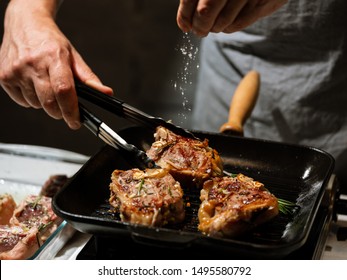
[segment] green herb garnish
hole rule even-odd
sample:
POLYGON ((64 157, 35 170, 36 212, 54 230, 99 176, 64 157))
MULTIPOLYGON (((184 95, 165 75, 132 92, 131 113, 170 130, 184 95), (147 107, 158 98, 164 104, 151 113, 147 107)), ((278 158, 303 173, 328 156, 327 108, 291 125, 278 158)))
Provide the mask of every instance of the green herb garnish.
POLYGON ((40 232, 47 228, 48 226, 52 224, 52 221, 49 221, 47 224, 41 223, 39 227, 38 228, 39 233, 40 232))
POLYGON ((278 198, 277 200, 278 200, 279 211, 284 214, 287 215, 292 214, 294 210, 294 208, 297 208, 297 205, 294 203, 287 200, 282 199, 278 198))
POLYGON ((33 202, 29 203, 29 205, 31 208, 36 209, 37 205, 38 205, 40 200, 41 200, 42 196, 37 196, 37 197, 33 202))
POLYGON ((144 179, 141 179, 141 182, 139 183, 137 195, 140 196, 141 191, 143 188, 144 183, 144 179))
MULTIPOLYGON (((278 198, 277 197, 278 202, 279 210, 282 214, 287 215, 293 214, 295 211, 299 206, 292 202, 284 199, 278 198)), ((228 172, 224 170, 224 174, 228 176, 234 178, 239 174, 228 172)), ((268 189, 269 193, 271 193, 268 189)))

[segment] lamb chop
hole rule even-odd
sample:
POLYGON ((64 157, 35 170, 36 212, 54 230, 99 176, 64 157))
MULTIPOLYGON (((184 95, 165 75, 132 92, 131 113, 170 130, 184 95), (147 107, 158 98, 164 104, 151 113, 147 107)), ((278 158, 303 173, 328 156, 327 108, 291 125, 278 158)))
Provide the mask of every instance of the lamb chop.
POLYGON ((41 189, 40 194, 42 196, 50 197, 54 197, 55 194, 59 192, 64 185, 68 180, 69 178, 67 175, 63 174, 54 174, 49 177, 43 185, 41 189))
POLYGON ((163 127, 158 127, 154 135, 155 141, 147 152, 147 155, 157 163, 160 167, 168 170, 171 175, 183 185, 193 185, 191 184, 201 185, 203 181, 212 177, 221 176, 223 172, 223 168, 222 161, 217 151, 209 146, 208 140, 206 139, 202 141, 185 137, 178 135, 163 127))
POLYGON ((209 236, 226 237, 234 237, 255 227, 268 221, 276 216, 279 211, 277 198, 266 189, 263 184, 252 179, 242 174, 239 174, 235 177, 225 177, 213 178, 205 182, 201 191, 200 199, 202 202, 198 211, 199 224, 198 229, 205 234, 209 236))
POLYGON ((182 222, 185 216, 183 198, 183 193, 179 182, 175 181, 173 177, 169 174, 167 170, 161 169, 152 169, 140 170, 135 168, 127 171, 117 170, 113 171, 111 178, 110 189, 111 193, 109 201, 112 206, 119 210, 122 221, 138 224, 153 226, 163 226, 169 224, 174 224, 182 222))
POLYGON ((29 229, 36 228, 38 232, 38 239, 39 245, 43 244, 52 233, 56 230, 58 226, 62 221, 53 211, 51 206, 52 198, 43 196, 33 195, 28 195, 15 210, 12 217, 10 221, 10 225, 18 226, 29 229))
POLYGON ((0 226, 0 259, 25 259, 33 255, 35 252, 57 228, 62 221, 62 219, 57 217, 54 213, 51 207, 51 198, 49 197, 34 195, 29 195, 17 206, 12 215, 8 225, 0 226))
POLYGON ((16 204, 13 198, 10 194, 3 194, 1 195, 0 196, 0 225, 8 225, 11 218, 16 207, 16 204))
POLYGON ((2 225, 0 228, 0 260, 21 260, 26 259, 32 256, 39 248, 39 243, 37 238, 38 232, 38 228, 34 227, 30 229, 17 226, 2 225))
POLYGON ((11 259, 26 259, 32 256, 47 239, 57 228, 61 224, 62 219, 56 216, 52 209, 52 198, 62 187, 69 178, 65 175, 58 174, 49 177, 42 187, 39 195, 29 195, 17 206, 12 196, 7 193, 0 196, 0 260, 11 259))

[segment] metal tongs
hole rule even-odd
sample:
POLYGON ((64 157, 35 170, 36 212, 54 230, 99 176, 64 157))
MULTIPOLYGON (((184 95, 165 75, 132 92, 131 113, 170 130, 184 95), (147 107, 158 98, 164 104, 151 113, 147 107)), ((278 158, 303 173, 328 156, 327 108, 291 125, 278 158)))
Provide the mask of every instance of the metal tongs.
POLYGON ((79 107, 81 118, 82 123, 95 135, 109 145, 117 149, 126 154, 127 157, 130 157, 131 162, 141 169, 150 168, 156 168, 157 166, 153 160, 149 158, 145 152, 139 149, 135 146, 126 142, 123 138, 102 121, 88 110, 79 102, 79 107))
MULTIPOLYGON (((78 97, 90 102, 112 113, 141 125, 145 125, 154 129, 158 126, 166 127, 175 133, 187 137, 197 139, 192 133, 171 123, 167 122, 161 118, 153 117, 133 107, 118 99, 102 93, 84 84, 79 81, 75 80, 75 86, 78 97)), ((135 146, 128 143, 119 135, 101 120, 84 107, 84 105, 79 102, 79 106, 82 123, 95 135, 108 144, 124 153, 130 157, 131 162, 133 162, 141 169, 158 167, 153 160, 148 157, 146 153, 135 146)))
POLYGON ((155 130, 159 126, 165 127, 175 133, 182 136, 190 138, 198 139, 189 131, 173 124, 161 118, 151 116, 137 109, 114 97, 105 94, 84 84, 77 80, 75 80, 75 86, 77 93, 79 97, 86 100, 108 111, 121 117, 129 120, 137 124, 146 126, 151 128, 155 130))

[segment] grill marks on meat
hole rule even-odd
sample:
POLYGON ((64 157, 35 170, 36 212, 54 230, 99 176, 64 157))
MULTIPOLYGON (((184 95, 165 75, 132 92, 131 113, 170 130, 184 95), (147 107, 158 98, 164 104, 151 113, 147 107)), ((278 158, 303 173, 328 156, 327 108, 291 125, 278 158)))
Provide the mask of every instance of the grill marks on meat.
POLYGON ((180 136, 163 127, 158 127, 154 135, 155 141, 147 152, 147 155, 156 162, 156 164, 163 168, 168 170, 173 177, 184 185, 194 183, 199 185, 200 183, 209 178, 222 175, 223 169, 222 161, 217 151, 209 147, 207 139, 201 141, 180 136))
POLYGON ((277 215, 279 211, 277 198, 266 189, 263 184, 252 179, 242 174, 235 176, 223 177, 223 163, 217 151, 210 147, 207 139, 201 141, 180 136, 163 127, 158 127, 154 135, 155 140, 146 154, 162 169, 147 169, 143 171, 136 169, 125 171, 115 170, 112 175, 112 181, 110 185, 111 194, 109 203, 119 211, 122 221, 152 226, 162 226, 172 222, 177 223, 182 222, 185 216, 184 209, 183 193, 181 186, 189 192, 192 185, 196 185, 201 188, 200 197, 201 203, 198 210, 198 230, 209 236, 224 237, 235 237, 259 225, 268 221, 277 215))
POLYGON ((168 224, 174 224, 182 222, 185 216, 183 198, 183 192, 179 183, 169 174, 167 170, 161 169, 152 169, 140 170, 136 168, 126 171, 118 170, 114 170, 111 177, 110 189, 111 193, 109 201, 112 206, 119 210, 121 221, 151 226, 162 226, 168 224))
POLYGON ((253 180, 253 179, 242 174, 239 174, 235 177, 228 177, 214 178, 205 182, 201 191, 200 199, 202 202, 198 211, 199 224, 198 229, 207 235, 221 237, 234 237, 255 227, 270 220, 278 214, 278 203, 277 198, 268 191, 262 183, 253 180))

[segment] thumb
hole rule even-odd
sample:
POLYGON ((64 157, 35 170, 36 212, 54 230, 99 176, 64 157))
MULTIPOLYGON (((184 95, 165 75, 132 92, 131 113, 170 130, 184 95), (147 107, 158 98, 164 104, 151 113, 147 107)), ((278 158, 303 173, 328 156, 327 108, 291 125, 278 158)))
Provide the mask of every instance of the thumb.
POLYGON ((74 49, 72 51, 72 67, 74 75, 77 78, 82 82, 91 87, 99 91, 109 95, 113 95, 113 89, 105 85, 103 85, 99 78, 97 76, 85 62, 79 53, 74 49))

